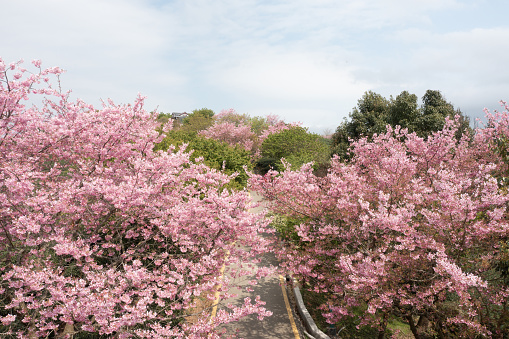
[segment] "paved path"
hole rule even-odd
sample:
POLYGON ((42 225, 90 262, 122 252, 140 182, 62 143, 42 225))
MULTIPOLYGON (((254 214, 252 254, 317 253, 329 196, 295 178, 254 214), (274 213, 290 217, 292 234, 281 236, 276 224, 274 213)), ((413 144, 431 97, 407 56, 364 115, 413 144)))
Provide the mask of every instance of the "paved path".
MULTIPOLYGON (((255 315, 251 315, 240 320, 226 325, 227 334, 236 334, 238 338, 253 339, 275 338, 282 339, 299 339, 301 338, 295 325, 295 320, 290 307, 289 308, 287 299, 285 302, 285 289, 281 285, 280 280, 283 277, 277 276, 267 277, 259 280, 257 285, 252 286, 254 292, 248 293, 245 289, 241 290, 231 290, 235 293, 238 293, 238 297, 233 300, 229 300, 222 303, 227 304, 230 302, 234 304, 242 304, 245 297, 253 297, 260 294, 261 300, 266 302, 265 307, 273 313, 272 316, 264 318, 263 321, 259 321, 255 315)), ((277 266, 278 262, 273 254, 268 253, 263 256, 261 262, 257 265, 264 266, 272 265, 277 266)), ((253 201, 261 201, 261 196, 252 193, 253 201)), ((259 207, 250 211, 255 213, 263 207, 259 207)))

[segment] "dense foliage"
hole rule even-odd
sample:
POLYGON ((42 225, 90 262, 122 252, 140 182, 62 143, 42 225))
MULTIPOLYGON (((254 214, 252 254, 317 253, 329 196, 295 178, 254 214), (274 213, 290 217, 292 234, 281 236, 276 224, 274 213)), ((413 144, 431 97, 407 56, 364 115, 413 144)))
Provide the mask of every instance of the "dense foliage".
POLYGON ((472 338, 479 336, 506 338, 509 331, 509 282, 508 257, 509 235, 508 212, 509 195, 507 190, 508 164, 509 112, 505 111, 490 116, 487 128, 477 130, 475 136, 465 134, 458 140, 457 133, 461 126, 460 116, 455 121, 447 120, 444 129, 424 137, 404 129, 388 127, 387 132, 353 142, 352 160, 346 164, 335 157, 327 177, 320 178, 314 175, 310 166, 304 166, 298 171, 269 172, 266 176, 252 178, 252 185, 269 200, 271 209, 284 216, 289 223, 280 228, 285 241, 279 255, 285 267, 310 285, 317 292, 327 295, 327 302, 321 306, 323 314, 332 325, 353 317, 361 320, 359 325, 370 324, 379 330, 379 338, 384 336, 388 322, 393 316, 408 323, 415 337, 472 338))
POLYGON ((247 184, 248 175, 245 170, 250 170, 252 167, 250 152, 239 146, 232 146, 227 143, 204 137, 193 132, 186 132, 182 130, 171 130, 165 134, 164 139, 155 146, 155 150, 162 150, 166 151, 174 147, 174 152, 180 151, 181 149, 191 153, 190 157, 195 163, 197 158, 199 163, 202 161, 209 167, 217 170, 231 176, 236 176, 227 185, 228 188, 243 189, 247 184))
POLYGON ((292 168, 297 169, 305 163, 314 162, 314 168, 325 165, 329 159, 328 146, 320 135, 313 133, 309 133, 305 128, 297 126, 292 127, 270 135, 264 140, 261 146, 261 158, 257 163, 279 170, 284 169, 284 162, 290 164, 292 168))
POLYGON ((240 114, 231 109, 223 111, 214 117, 214 124, 199 133, 204 137, 224 142, 234 147, 239 146, 250 152, 252 157, 253 163, 260 158, 261 146, 264 140, 270 135, 287 129, 293 126, 298 126, 298 123, 294 123, 288 124, 281 120, 276 115, 269 115, 265 117, 252 117, 247 114, 240 114))
POLYGON ((447 117, 453 119, 458 114, 460 126, 457 132, 458 139, 464 133, 470 133, 469 120, 459 109, 455 109, 453 105, 445 100, 440 91, 428 90, 422 98, 422 106, 418 106, 418 97, 414 94, 404 91, 394 98, 386 99, 381 95, 370 91, 366 92, 349 115, 349 119, 341 123, 337 128, 332 138, 333 146, 333 153, 347 160, 350 156, 348 150, 351 140, 357 140, 364 136, 370 138, 375 134, 380 134, 386 132, 386 126, 405 128, 421 137, 426 137, 443 128, 447 117))
MULTIPOLYGON (((81 101, 71 102, 67 94, 51 88, 52 75, 57 77, 63 72, 57 68, 42 70, 38 61, 32 62, 40 71, 34 75, 22 68, 20 63, 7 65, 0 59, 0 334, 31 338, 75 336, 87 337, 102 336, 122 338, 218 337, 215 328, 221 324, 236 320, 253 312, 262 317, 271 313, 264 310, 262 301, 246 299, 242 306, 221 309, 211 321, 207 309, 195 311, 198 298, 211 298, 219 287, 223 299, 233 282, 223 279, 220 270, 224 264, 231 269, 230 277, 246 274, 227 264, 247 261, 266 250, 267 239, 259 236, 267 224, 263 216, 248 212, 250 200, 248 192, 223 190, 232 177, 189 159, 189 154, 181 151, 167 152, 152 150, 163 137, 157 131, 156 116, 143 110, 143 98, 139 97, 132 105, 117 105, 111 102, 98 109, 81 101), (39 95, 46 97, 40 106, 26 107, 27 101, 39 95), (192 312, 198 312, 193 322, 187 321, 192 312)), ((257 278, 269 271, 260 268, 257 278)))
POLYGON ((215 114, 213 110, 206 108, 196 109, 183 120, 181 126, 178 126, 180 130, 187 132, 191 132, 191 133, 200 131, 205 130, 211 126, 214 122, 213 117, 215 114))

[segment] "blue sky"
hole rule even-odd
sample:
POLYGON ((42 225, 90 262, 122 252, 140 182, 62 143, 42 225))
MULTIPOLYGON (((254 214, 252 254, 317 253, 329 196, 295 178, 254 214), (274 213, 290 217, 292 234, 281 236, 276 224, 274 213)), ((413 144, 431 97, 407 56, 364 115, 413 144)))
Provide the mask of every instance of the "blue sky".
POLYGON ((509 2, 504 0, 205 0, 0 0, 1 17, 0 24, 0 56, 6 61, 41 59, 44 66, 58 66, 67 70, 62 79, 63 88, 73 90, 73 96, 95 104, 108 97, 119 103, 131 103, 139 92, 147 97, 146 109, 167 112, 181 112, 206 107, 218 112, 229 108, 252 115, 276 114, 288 121, 300 121, 315 132, 333 131, 348 114, 365 91, 371 90, 388 97, 406 90, 421 97, 427 89, 440 90, 445 98, 473 119, 483 116, 483 108, 500 109, 499 100, 509 100, 509 2))

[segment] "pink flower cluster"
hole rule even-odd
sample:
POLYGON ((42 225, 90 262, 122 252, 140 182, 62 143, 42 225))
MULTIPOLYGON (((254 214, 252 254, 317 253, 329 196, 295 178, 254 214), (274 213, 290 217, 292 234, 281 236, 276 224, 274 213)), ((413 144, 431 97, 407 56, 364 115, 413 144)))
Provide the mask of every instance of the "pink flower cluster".
POLYGON ((420 317, 431 324, 426 328, 441 337, 487 335, 500 336, 507 328, 504 311, 509 305, 509 285, 507 279, 507 245, 509 241, 508 205, 509 123, 508 108, 505 104, 505 112, 488 115, 489 123, 486 128, 476 130, 473 136, 465 135, 459 140, 454 136, 459 123, 449 120, 443 130, 425 139, 398 128, 374 137, 372 141, 362 139, 352 145, 354 157, 348 164, 334 158, 328 175, 322 178, 314 176, 310 165, 298 171, 270 172, 264 177, 252 176, 251 184, 270 201, 272 210, 297 222, 294 235, 299 239, 283 243, 279 255, 287 269, 311 285, 318 292, 326 293, 328 300, 322 310, 329 322, 335 323, 347 316, 357 316, 358 306, 366 310, 362 324, 369 323, 383 329, 389 316, 397 316, 408 322, 417 335, 421 330, 412 322, 420 317))
MULTIPOLYGON (((202 164, 190 162, 188 153, 153 152, 154 144, 161 140, 155 115, 144 111, 141 95, 131 105, 117 105, 109 100, 99 109, 81 101, 71 102, 67 94, 53 89, 52 83, 63 71, 57 68, 42 70, 39 61, 33 62, 40 72, 31 74, 18 63, 7 66, 0 58, 0 302, 2 313, 0 331, 30 338, 69 336, 74 333, 94 333, 122 338, 137 337, 141 338, 198 337, 214 332, 217 326, 252 313, 268 316, 260 300, 248 301, 237 309, 222 313, 213 322, 209 321, 209 310, 204 309, 195 322, 187 321, 198 296, 212 295, 221 284, 222 300, 234 283, 223 278, 220 271, 222 265, 245 262, 267 250, 268 240, 259 236, 268 224, 263 214, 249 214, 250 198, 247 192, 231 192, 222 189, 231 178, 202 164), (38 106, 26 105, 34 95, 44 95, 43 103, 38 106)), ((259 277, 268 274, 270 270, 259 269, 259 277)), ((240 271, 228 273, 232 276, 244 274, 240 271)))
POLYGON ((255 134, 251 131, 251 127, 248 125, 242 125, 238 126, 233 123, 229 122, 225 122, 221 123, 217 123, 205 130, 199 133, 207 138, 214 139, 219 141, 224 142, 234 147, 239 146, 243 148, 248 151, 251 151, 254 143, 255 138, 255 134))
POLYGON ((269 135, 277 133, 295 126, 300 126, 302 123, 286 123, 280 119, 277 115, 269 115, 263 119, 263 129, 257 133, 253 132, 253 121, 247 114, 237 114, 234 109, 222 110, 215 118, 215 122, 212 126, 205 130, 199 133, 207 138, 214 139, 228 144, 234 147, 239 146, 252 153, 253 157, 256 158, 260 156, 260 148, 263 142, 269 135))

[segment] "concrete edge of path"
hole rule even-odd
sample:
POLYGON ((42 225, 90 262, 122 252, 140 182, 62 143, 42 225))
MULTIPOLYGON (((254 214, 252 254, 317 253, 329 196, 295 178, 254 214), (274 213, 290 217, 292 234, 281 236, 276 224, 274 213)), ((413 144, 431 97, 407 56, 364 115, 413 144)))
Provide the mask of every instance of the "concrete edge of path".
POLYGON ((305 327, 309 332, 310 335, 316 339, 332 339, 320 330, 316 325, 314 321, 304 304, 302 296, 299 289, 298 284, 294 281, 293 293, 294 292, 297 309, 300 315, 305 327))

